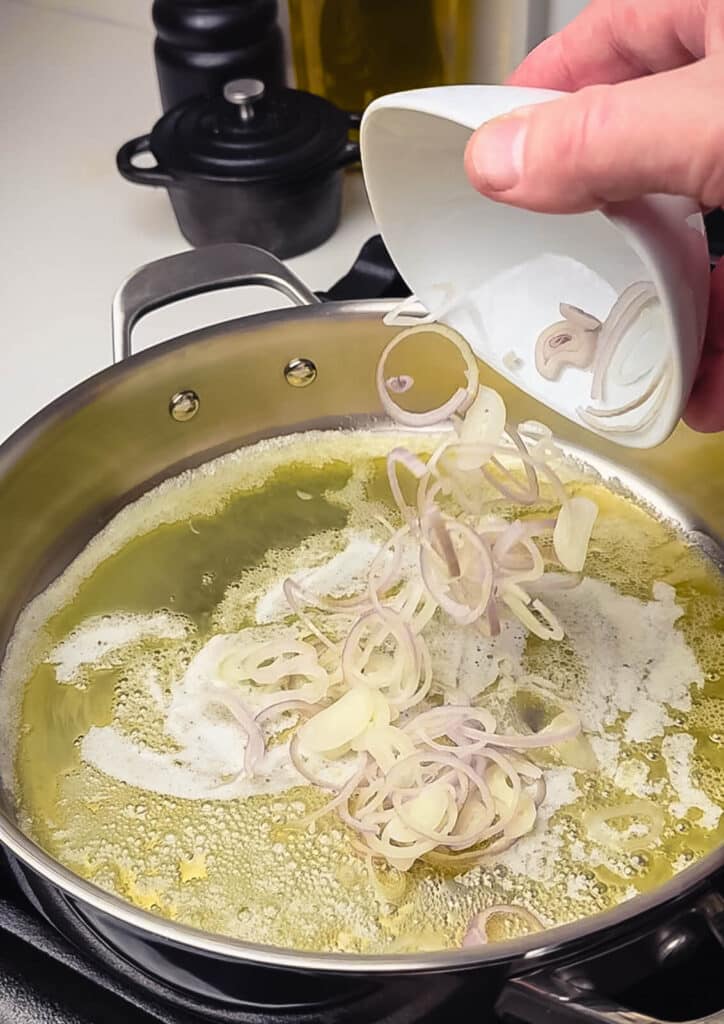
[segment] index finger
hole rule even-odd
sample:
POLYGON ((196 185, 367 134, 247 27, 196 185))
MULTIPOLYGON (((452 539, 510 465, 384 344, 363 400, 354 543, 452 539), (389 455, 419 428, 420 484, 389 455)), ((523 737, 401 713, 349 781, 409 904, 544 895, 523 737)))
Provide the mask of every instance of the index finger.
POLYGON ((593 0, 582 13, 563 29, 540 44, 507 80, 508 85, 537 87, 571 91, 593 84, 610 84, 685 65, 705 54, 706 3, 701 0, 593 0))

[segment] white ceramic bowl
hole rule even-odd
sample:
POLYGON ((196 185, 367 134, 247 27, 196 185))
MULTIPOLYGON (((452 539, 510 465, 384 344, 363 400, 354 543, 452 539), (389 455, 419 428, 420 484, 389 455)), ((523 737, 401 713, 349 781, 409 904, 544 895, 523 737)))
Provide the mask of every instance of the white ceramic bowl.
POLYGON ((521 106, 547 101, 559 95, 550 91, 479 85, 426 89, 383 96, 368 107, 361 126, 362 163, 369 197, 381 234, 402 276, 422 304, 439 319, 464 335, 482 360, 541 402, 590 429, 629 447, 652 447, 667 438, 680 418, 695 377, 706 323, 710 267, 700 207, 687 198, 656 195, 586 214, 558 215, 532 213, 491 201, 474 191, 463 170, 464 149, 472 131, 485 121, 521 106))

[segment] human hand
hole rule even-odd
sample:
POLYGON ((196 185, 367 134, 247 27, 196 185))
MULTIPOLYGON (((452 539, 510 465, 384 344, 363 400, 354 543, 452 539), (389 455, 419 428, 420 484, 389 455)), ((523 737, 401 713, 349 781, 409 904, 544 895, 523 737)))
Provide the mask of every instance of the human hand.
MULTIPOLYGON (((646 193, 682 194, 696 199, 704 208, 724 205, 724 0, 594 0, 571 24, 536 48, 512 75, 507 84, 571 91, 573 95, 516 111, 480 126, 469 142, 465 158, 467 174, 477 190, 494 200, 543 212, 580 212, 600 208, 612 201, 631 199, 646 193)), ((684 419, 700 431, 724 430, 724 260, 712 274, 709 319, 699 372, 684 419)))

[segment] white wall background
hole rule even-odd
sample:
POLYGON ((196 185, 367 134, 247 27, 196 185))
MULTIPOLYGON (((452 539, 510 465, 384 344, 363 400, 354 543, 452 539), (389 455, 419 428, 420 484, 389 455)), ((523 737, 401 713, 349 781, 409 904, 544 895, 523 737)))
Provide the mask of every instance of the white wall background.
POLYGON ((152 31, 151 10, 152 0, 100 0, 5 0, 7 2, 27 7, 61 11, 69 14, 78 15, 97 21, 103 21, 147 31, 150 35, 152 31))
MULTIPOLYGON (((150 11, 151 7, 151 0, 102 0, 12 0, 12 2, 49 9, 56 9, 83 15, 94 19, 110 21, 152 32, 150 11)), ((586 0, 503 0, 506 7, 532 11, 534 18, 540 6, 547 6, 548 10, 547 24, 548 32, 556 31, 573 18, 586 4, 586 0)), ((488 6, 491 0, 481 0, 481 8, 488 6)), ((284 0, 280 0, 280 6, 285 7, 284 0)))

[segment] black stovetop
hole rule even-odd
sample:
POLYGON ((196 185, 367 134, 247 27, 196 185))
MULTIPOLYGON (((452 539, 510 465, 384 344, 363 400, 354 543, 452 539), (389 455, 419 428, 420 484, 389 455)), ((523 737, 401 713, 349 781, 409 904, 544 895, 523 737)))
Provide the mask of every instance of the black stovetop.
POLYGON ((17 886, 4 860, 0 857, 0 1024, 101 1024, 188 1024, 199 1019, 173 1010, 156 998, 152 992, 135 991, 129 982, 117 979, 87 956, 81 954, 32 908, 17 886))
MULTIPOLYGON (((86 940, 75 926, 67 933, 75 936, 76 945, 64 938, 31 904, 0 854, 0 1024, 198 1024, 208 1020, 233 1024, 263 1024, 264 1017, 235 1010, 189 1005, 181 995, 175 995, 131 966, 108 954, 93 935, 86 940)), ((618 998, 626 1007, 670 1021, 691 1020, 724 1007, 724 950, 713 940, 698 947, 694 956, 658 972, 618 998)), ((320 297, 329 299, 391 297, 409 294, 391 263, 379 236, 366 244, 349 274, 320 297)), ((724 234, 719 220, 710 227, 713 258, 724 252, 719 236, 724 234)), ((410 1019, 410 1024, 449 1024, 449 1010, 421 1021, 410 1019)), ((480 1024, 497 1024, 494 1018, 470 1012, 470 1019, 480 1024)), ((548 1017, 545 1024, 557 1024, 548 1017)))
MULTIPOLYGON (((101 947, 96 936, 89 934, 82 950, 64 938, 29 902, 0 854, 0 1024, 142 1024, 265 1024, 266 1016, 212 1004, 192 1006, 186 996, 171 991, 101 947)), ((694 952, 615 997, 625 1007, 669 1021, 690 1021, 719 1010, 724 1006, 724 982, 722 978, 724 951, 713 938, 697 944, 694 952)), ((450 1024, 450 1009, 410 1020, 409 1024, 450 1024)), ((475 1024, 503 1024, 488 1012, 484 1021, 476 1015, 475 1024)), ((74 921, 70 931, 82 940, 74 921)), ((557 1024, 548 1017, 540 1024, 557 1024)), ((295 1024, 293 1015, 284 1021, 295 1024)))

